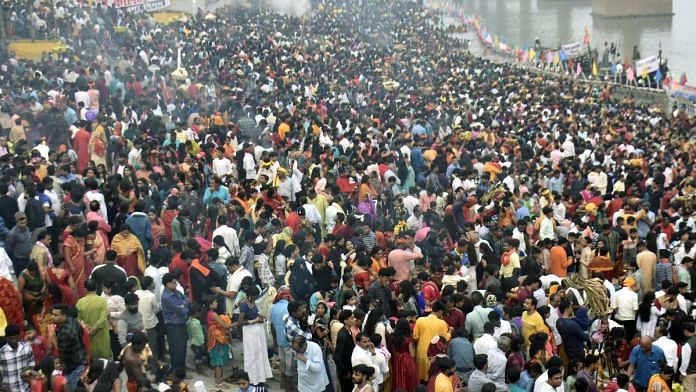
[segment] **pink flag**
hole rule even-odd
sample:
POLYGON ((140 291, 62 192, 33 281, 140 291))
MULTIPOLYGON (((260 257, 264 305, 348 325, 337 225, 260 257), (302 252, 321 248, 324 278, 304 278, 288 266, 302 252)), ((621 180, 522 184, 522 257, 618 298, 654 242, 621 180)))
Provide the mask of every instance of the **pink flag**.
POLYGON ((553 53, 550 51, 548 51, 547 54, 547 63, 550 64, 553 62, 553 57, 554 59, 553 53))
POLYGON ((525 63, 527 62, 529 58, 529 54, 528 50, 523 51, 522 62, 525 63))
POLYGON ((628 67, 628 68, 626 71, 627 77, 627 81, 629 82, 633 82, 635 79, 635 74, 633 69, 631 68, 633 67, 628 67))
POLYGON ((582 74, 582 68, 580 63, 577 64, 576 75, 579 76, 582 74))

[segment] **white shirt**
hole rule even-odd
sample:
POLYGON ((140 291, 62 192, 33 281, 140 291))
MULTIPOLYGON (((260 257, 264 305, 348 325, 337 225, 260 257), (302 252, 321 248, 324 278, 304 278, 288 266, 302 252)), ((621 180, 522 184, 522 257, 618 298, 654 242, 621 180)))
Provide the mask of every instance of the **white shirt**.
MULTIPOLYGON (((659 347, 663 350, 666 362, 666 364, 674 369, 677 369, 678 365, 679 358, 677 353, 678 347, 676 342, 666 336, 662 336, 653 342, 653 344, 659 347)), ((684 345, 688 347, 688 344, 684 345)), ((682 356, 684 354, 682 351, 682 356)))
POLYGON ((159 303, 161 300, 162 284, 161 279, 162 281, 160 272, 158 268, 152 265, 148 265, 144 272, 144 276, 148 276, 152 278, 155 285, 154 293, 157 300, 159 303))
POLYGON ((549 316, 546 320, 554 336, 555 344, 558 345, 562 344, 562 338, 560 334, 557 329, 556 325, 559 318, 558 311, 557 309, 550 305, 549 306, 550 311, 549 316))
POLYGON ((542 239, 547 239, 555 240, 556 236, 553 228, 553 224, 549 218, 547 217, 543 217, 540 225, 540 229, 539 238, 542 239))
POLYGON ((403 198, 403 200, 404 207, 405 207, 409 214, 410 215, 414 214, 413 213, 413 208, 418 205, 420 205, 420 200, 414 196, 410 195, 409 195, 403 198))
MULTIPOLYGON (((92 190, 85 193, 84 198, 88 207, 91 201, 98 201, 100 205, 99 213, 106 222, 108 222, 108 214, 105 199, 103 195, 99 191, 95 190, 92 190)), ((54 210, 59 211, 55 208, 54 206, 54 210)))
POLYGON ((358 345, 356 345, 352 353, 351 358, 351 364, 353 367, 359 364, 362 364, 373 367, 375 371, 373 382, 378 385, 385 380, 381 372, 380 362, 378 358, 377 358, 379 354, 376 349, 376 354, 374 355, 368 350, 363 349, 358 345))
POLYGON ((515 191, 515 185, 514 180, 511 176, 507 175, 505 179, 502 180, 502 182, 507 188, 510 192, 514 193, 515 191))
POLYGON ((637 311, 639 307, 638 294, 628 287, 624 287, 615 294, 616 308, 617 309, 615 319, 621 321, 635 320, 637 311))
POLYGON ((154 293, 149 290, 136 290, 135 293, 139 298, 138 309, 143 321, 143 326, 146 330, 156 327, 158 323, 157 314, 160 310, 160 306, 154 293))
POLYGON ((603 284, 608 293, 610 301, 610 305, 613 308, 617 307, 616 306, 616 290, 613 284, 607 280, 603 280, 603 284))
POLYGON ((230 160, 224 157, 222 158, 215 158, 212 163, 214 173, 217 177, 222 178, 226 176, 231 174, 233 170, 232 164, 230 160))
POLYGON ((557 392, 565 391, 565 385, 563 381, 559 387, 555 389, 548 384, 548 371, 545 371, 535 380, 533 392, 540 392, 559 391, 557 392))
POLYGON ((526 255, 526 244, 525 240, 524 235, 516 226, 513 230, 512 237, 513 239, 517 239, 519 242, 518 250, 523 251, 526 255))
POLYGON ((140 162, 141 158, 141 150, 135 149, 137 148, 132 148, 129 152, 127 157, 129 165, 134 166, 140 162))
POLYGON ((473 343, 473 347, 476 354, 486 354, 492 350, 497 349, 497 343, 494 337, 489 334, 485 333, 473 343))
POLYGON ((688 314, 687 300, 686 299, 682 294, 678 294, 676 298, 678 303, 679 308, 685 313, 688 314))
POLYGON ((89 108, 91 103, 91 101, 89 95, 86 91, 79 91, 74 93, 74 95, 76 103, 83 102, 85 108, 89 108))
POLYGON ((561 222, 565 220, 566 214, 566 208, 564 204, 562 203, 554 203, 553 208, 553 212, 554 218, 557 222, 561 222))
POLYGON ((245 171, 247 180, 248 179, 252 179, 256 178, 256 163, 254 159, 254 156, 250 153, 245 153, 244 157, 243 158, 243 167, 245 171))
POLYGON ((533 292, 534 297, 537 299, 537 308, 547 305, 547 297, 546 297, 544 289, 540 288, 533 292))
POLYGON ((487 352, 488 358, 488 367, 486 373, 492 381, 498 384, 505 384, 505 373, 507 361, 506 354, 500 350, 497 346, 496 348, 487 352))
POLYGON ((496 340, 504 334, 507 333, 512 333, 511 325, 509 321, 500 319, 500 327, 495 327, 494 335, 493 336, 496 340))
POLYGON ((339 212, 343 213, 343 209, 336 203, 332 203, 331 205, 327 207, 325 215, 326 223, 326 228, 327 232, 332 232, 336 222, 335 220, 336 216, 339 212))
POLYGON ((687 371, 688 365, 689 367, 692 351, 691 346, 687 343, 682 346, 681 356, 682 360, 681 366, 679 368, 679 372, 684 376, 688 375, 687 371))
POLYGON ((304 204, 303 207, 305 211, 305 215, 308 220, 314 224, 322 224, 322 218, 317 208, 313 204, 307 203, 309 204, 304 204))
POLYGON ((418 231, 419 230, 423 227, 422 216, 421 214, 421 217, 416 217, 415 215, 411 215, 407 220, 406 223, 409 229, 414 231, 418 231))
MULTIPOLYGON (((228 275, 227 282, 227 291, 232 292, 239 293, 241 285, 242 280, 246 277, 252 277, 251 273, 242 267, 240 266, 233 274, 228 275)), ((234 299, 227 298, 226 307, 228 314, 234 309, 234 313, 239 313, 239 309, 234 306, 236 303, 236 298, 234 299)))
POLYGON ((238 237, 235 229, 230 227, 226 225, 222 225, 213 231, 212 239, 213 239, 217 236, 222 236, 228 249, 233 256, 239 256, 241 252, 240 251, 240 247, 238 237))
POLYGON ((0 247, 0 276, 1 276, 11 281, 14 281, 13 272, 14 274, 13 266, 12 262, 9 256, 5 251, 4 247, 0 247))

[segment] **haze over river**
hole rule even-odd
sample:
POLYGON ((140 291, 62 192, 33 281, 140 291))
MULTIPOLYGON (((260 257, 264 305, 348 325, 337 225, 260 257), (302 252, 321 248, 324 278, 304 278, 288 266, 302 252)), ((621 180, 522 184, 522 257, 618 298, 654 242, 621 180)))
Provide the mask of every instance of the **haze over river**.
POLYGON ((468 16, 480 15, 484 26, 491 35, 498 35, 502 41, 513 47, 531 46, 537 36, 544 47, 558 48, 560 45, 583 41, 585 25, 590 29, 592 47, 597 49, 601 57, 605 41, 616 42, 623 58, 631 59, 634 45, 637 45, 642 58, 657 54, 661 43, 663 58, 667 59, 673 77, 679 78, 681 72, 686 72, 690 80, 688 84, 696 84, 696 0, 673 0, 674 15, 631 18, 605 18, 592 15, 591 0, 459 0, 463 6, 464 13, 468 16))

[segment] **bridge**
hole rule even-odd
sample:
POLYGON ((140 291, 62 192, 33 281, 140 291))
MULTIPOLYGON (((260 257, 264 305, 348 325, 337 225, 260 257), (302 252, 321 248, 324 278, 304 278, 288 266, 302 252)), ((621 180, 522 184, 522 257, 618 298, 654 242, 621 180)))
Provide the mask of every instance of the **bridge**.
POLYGON ((673 15, 673 0, 592 0, 592 11, 593 15, 604 17, 630 17, 653 16, 669 16, 673 15))

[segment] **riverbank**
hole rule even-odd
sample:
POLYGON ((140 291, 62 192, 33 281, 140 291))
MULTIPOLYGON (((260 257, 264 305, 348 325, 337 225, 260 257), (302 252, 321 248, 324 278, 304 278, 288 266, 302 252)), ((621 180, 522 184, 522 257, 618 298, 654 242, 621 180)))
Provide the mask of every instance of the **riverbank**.
MULTIPOLYGON (((465 25, 467 32, 461 32, 451 33, 450 36, 467 42, 469 51, 474 55, 478 57, 484 58, 495 63, 506 63, 538 74, 547 77, 556 78, 560 77, 569 78, 579 82, 603 87, 607 85, 611 86, 614 96, 621 98, 631 98, 637 102, 659 107, 663 109, 666 113, 671 111, 674 102, 665 92, 661 90, 638 87, 616 83, 599 79, 594 79, 569 73, 558 73, 517 62, 510 57, 496 52, 487 47, 479 38, 473 26, 465 25)), ((445 25, 452 24, 462 25, 455 17, 444 17, 445 25)))

